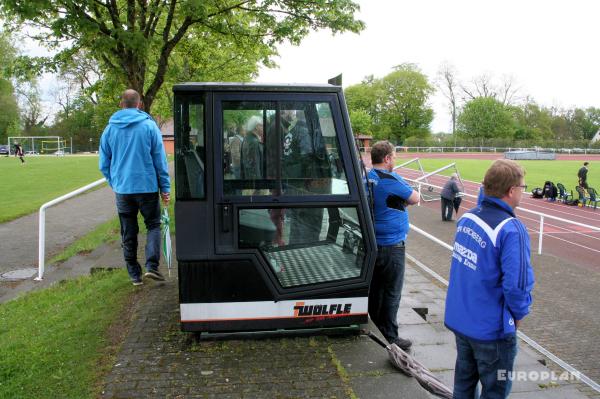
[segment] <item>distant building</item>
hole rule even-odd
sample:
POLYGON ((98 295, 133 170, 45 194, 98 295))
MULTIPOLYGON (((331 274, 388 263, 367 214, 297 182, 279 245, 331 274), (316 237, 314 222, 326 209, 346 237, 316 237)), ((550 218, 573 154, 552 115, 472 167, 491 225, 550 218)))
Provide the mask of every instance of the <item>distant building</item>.
POLYGON ((365 149, 365 151, 370 148, 370 144, 373 138, 372 136, 368 135, 361 134, 357 134, 355 137, 359 144, 359 147, 365 149))
POLYGON ((599 142, 600 140, 600 129, 599 129, 591 140, 591 143, 599 142))
POLYGON ((167 120, 160 124, 160 119, 159 121, 163 142, 164 147, 167 154, 174 154, 174 121, 172 118, 167 120))

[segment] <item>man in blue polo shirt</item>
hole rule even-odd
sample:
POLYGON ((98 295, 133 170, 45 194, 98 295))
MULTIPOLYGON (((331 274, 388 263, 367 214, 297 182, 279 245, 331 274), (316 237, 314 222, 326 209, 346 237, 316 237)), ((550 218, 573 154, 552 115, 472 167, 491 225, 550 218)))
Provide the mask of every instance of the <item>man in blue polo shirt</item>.
POLYGON ((408 216, 406 206, 418 203, 419 198, 417 193, 397 174, 392 171, 395 164, 395 147, 387 141, 379 141, 372 146, 371 151, 372 170, 368 173, 368 178, 373 184, 375 229, 378 252, 369 293, 369 315, 389 343, 394 343, 405 351, 412 345, 412 341, 398 337, 397 315, 401 297, 405 265, 405 242, 409 228, 408 216))
POLYGON ((516 331, 522 319, 528 314, 532 300, 531 293, 534 283, 534 276, 530 261, 530 242, 526 227, 516 218, 514 210, 519 204, 526 187, 524 180, 525 172, 515 161, 497 159, 486 173, 483 184, 485 194, 480 205, 466 213, 459 219, 457 226, 446 302, 445 325, 455 333, 457 349, 454 384, 454 398, 474 399, 478 381, 482 386, 481 397, 488 399, 505 398, 509 395, 511 387, 510 377, 517 351, 516 331))

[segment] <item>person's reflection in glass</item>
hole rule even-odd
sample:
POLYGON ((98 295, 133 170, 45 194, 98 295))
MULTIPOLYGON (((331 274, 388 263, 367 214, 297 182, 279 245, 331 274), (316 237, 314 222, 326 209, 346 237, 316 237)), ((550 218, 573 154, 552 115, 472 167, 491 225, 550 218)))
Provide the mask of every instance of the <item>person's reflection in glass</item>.
POLYGON ((263 146, 263 121, 261 117, 257 116, 253 116, 247 121, 246 126, 247 134, 241 146, 241 178, 247 180, 258 180, 263 178, 263 155, 264 151, 263 146))

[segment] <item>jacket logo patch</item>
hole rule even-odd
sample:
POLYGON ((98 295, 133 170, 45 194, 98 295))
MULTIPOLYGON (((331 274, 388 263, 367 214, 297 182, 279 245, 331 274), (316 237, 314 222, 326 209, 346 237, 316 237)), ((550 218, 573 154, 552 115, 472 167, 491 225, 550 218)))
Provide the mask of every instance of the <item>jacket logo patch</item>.
POLYGON ((453 257, 457 260, 473 270, 477 270, 477 253, 476 253, 465 247, 457 242, 455 242, 454 245, 453 257))
POLYGON ((469 227, 461 225, 457 227, 457 233, 461 233, 461 232, 467 235, 472 239, 478 243, 481 248, 485 248, 487 246, 487 242, 484 240, 482 238, 479 234, 469 227))

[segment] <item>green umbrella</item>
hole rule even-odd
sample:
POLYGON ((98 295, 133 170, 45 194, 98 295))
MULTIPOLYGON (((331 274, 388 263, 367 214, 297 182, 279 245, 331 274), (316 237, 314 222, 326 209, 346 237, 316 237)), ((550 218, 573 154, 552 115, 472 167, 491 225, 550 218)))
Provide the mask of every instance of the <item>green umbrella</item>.
POLYGON ((171 276, 172 258, 172 247, 170 233, 170 219, 168 210, 165 206, 162 211, 161 219, 162 241, 163 252, 163 256, 167 264, 168 268, 169 277, 171 276))

